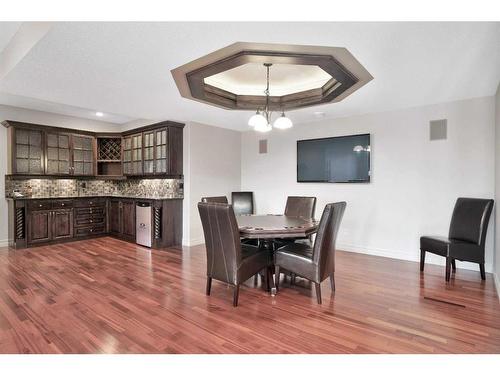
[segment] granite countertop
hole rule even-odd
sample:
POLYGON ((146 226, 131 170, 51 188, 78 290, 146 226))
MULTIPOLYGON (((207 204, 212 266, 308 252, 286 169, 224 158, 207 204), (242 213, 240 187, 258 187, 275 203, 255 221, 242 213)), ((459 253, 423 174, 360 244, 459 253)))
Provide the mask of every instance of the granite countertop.
POLYGON ((126 199, 149 200, 170 200, 183 199, 183 197, 149 197, 141 196, 119 195, 84 195, 80 196, 54 196, 32 197, 6 197, 7 200, 32 200, 55 199, 81 199, 90 198, 88 199, 95 198, 119 198, 126 199))

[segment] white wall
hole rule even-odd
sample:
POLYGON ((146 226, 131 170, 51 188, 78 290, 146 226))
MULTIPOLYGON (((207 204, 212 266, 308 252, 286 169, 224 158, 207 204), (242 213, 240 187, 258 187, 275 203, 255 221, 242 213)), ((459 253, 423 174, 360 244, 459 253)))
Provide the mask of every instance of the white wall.
POLYGON ((495 101, 495 174, 495 199, 496 203, 495 208, 495 258, 494 276, 496 282, 497 292, 500 298, 500 209, 497 207, 500 202, 500 83, 496 92, 495 101))
MULTIPOLYGON (((104 122, 54 114, 40 111, 36 111, 15 107, 0 105, 0 122, 6 120, 11 120, 29 122, 33 123, 93 131, 111 132, 120 131, 120 125, 104 122)), ((8 242, 7 223, 7 202, 5 199, 5 175, 7 172, 7 131, 5 127, 0 124, 0 247, 7 246, 8 242)))
MULTIPOLYGON (((326 202, 347 200, 347 207, 339 235, 338 247, 342 249, 417 261, 419 257, 419 237, 424 234, 447 235, 452 211, 457 196, 465 196, 490 198, 494 196, 494 97, 481 98, 383 113, 323 121, 299 125, 287 131, 274 130, 265 135, 250 131, 242 134, 242 190, 255 191, 257 213, 278 213, 283 212, 287 195, 312 195, 318 198, 316 213, 318 219, 326 202), (296 183, 296 140, 354 134, 371 133, 372 165, 372 182, 368 184, 296 183), (429 120, 448 118, 448 140, 429 142, 429 120), (258 154, 258 140, 268 138, 268 154, 258 154)), ((493 223, 490 223, 486 246, 486 268, 491 273, 493 261, 493 223)), ((426 261, 444 264, 444 259, 429 254, 426 261)), ((457 266, 478 269, 477 265, 458 262, 457 266)))
POLYGON ((203 196, 214 196, 227 195, 229 202, 231 191, 240 191, 241 177, 241 132, 195 123, 188 123, 185 128, 184 135, 184 173, 185 177, 184 186, 184 202, 183 245, 191 246, 205 242, 197 207, 197 204, 203 196))

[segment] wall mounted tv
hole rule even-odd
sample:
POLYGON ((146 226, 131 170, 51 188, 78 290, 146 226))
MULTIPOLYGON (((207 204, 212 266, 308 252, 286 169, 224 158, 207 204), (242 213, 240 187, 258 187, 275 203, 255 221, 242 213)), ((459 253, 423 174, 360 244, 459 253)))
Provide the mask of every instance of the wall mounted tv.
POLYGON ((307 140, 301 140, 297 141, 297 182, 319 182, 342 183, 365 183, 370 182, 370 156, 371 152, 370 141, 370 134, 355 135, 307 140))

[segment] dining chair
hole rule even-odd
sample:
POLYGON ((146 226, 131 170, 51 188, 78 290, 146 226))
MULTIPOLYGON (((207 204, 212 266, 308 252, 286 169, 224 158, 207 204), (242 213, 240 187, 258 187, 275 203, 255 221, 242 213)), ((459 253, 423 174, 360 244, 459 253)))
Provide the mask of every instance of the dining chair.
POLYGON ((316 204, 316 197, 298 196, 288 196, 287 199, 284 215, 288 216, 299 217, 310 219, 314 217, 315 208, 316 204))
POLYGON ((215 196, 211 197, 203 197, 201 198, 201 202, 206 203, 223 203, 227 204, 228 202, 227 197, 225 196, 215 196))
MULTIPOLYGON (((253 192, 232 192, 232 198, 231 202, 234 211, 236 215, 250 215, 254 214, 254 209, 253 192)), ((258 239, 243 239, 240 241, 244 244, 247 244, 255 246, 260 246, 260 243, 258 239)), ((257 274, 254 283, 256 286, 257 282, 257 274)))
POLYGON ((233 209, 236 215, 250 215, 254 214, 254 207, 253 192, 232 192, 232 199, 231 204, 232 202, 233 209))
POLYGON ((303 243, 290 243, 277 250, 275 254, 275 280, 276 288, 279 287, 280 272, 283 269, 300 276, 315 283, 316 295, 318 304, 322 304, 321 295, 321 282, 330 277, 332 292, 335 291, 335 280, 334 276, 335 268, 335 247, 338 232, 346 206, 346 202, 328 203, 323 212, 313 247, 303 243))
POLYGON ((205 240, 205 244, 207 256, 207 275, 206 294, 210 296, 212 279, 214 279, 224 282, 233 286, 233 306, 237 306, 238 302, 239 290, 239 285, 265 268, 266 287, 269 291, 270 256, 268 251, 262 250, 257 247, 240 243, 239 229, 232 206, 228 204, 216 203, 207 203, 199 202, 198 208, 202 224, 205 240))
POLYGON ((420 239, 420 271, 423 272, 424 268, 426 251, 446 258, 445 279, 447 283, 450 279, 451 269, 456 273, 456 260, 478 263, 482 281, 486 278, 484 265, 485 261, 485 243, 488 225, 494 203, 492 199, 462 198, 458 198, 454 208, 450 225, 448 237, 434 236, 422 236, 420 239))

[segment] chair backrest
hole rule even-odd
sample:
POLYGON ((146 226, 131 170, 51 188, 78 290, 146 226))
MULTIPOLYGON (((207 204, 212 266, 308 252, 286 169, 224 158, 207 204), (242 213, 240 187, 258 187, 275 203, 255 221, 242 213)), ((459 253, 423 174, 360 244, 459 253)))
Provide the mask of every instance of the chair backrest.
POLYGON ((232 192, 232 203, 233 209, 236 215, 250 215, 254 214, 254 209, 253 192, 232 192))
POLYGON ((326 205, 322 215, 316 236, 313 249, 313 262, 319 266, 319 272, 321 279, 323 279, 334 271, 335 267, 335 250, 337 235, 346 206, 346 202, 337 202, 335 203, 330 203, 326 205))
POLYGON ((227 204, 228 202, 228 201, 226 196, 214 196, 212 197, 202 197, 201 202, 206 203, 223 203, 227 204))
POLYGON ((494 201, 490 199, 464 198, 458 198, 455 205, 450 225, 449 238, 452 239, 470 242, 478 245, 484 247, 487 228, 493 207, 494 201))
POLYGON ((301 217, 310 219, 314 218, 315 207, 316 203, 316 197, 292 196, 288 196, 284 213, 286 216, 301 217))
POLYGON ((238 225, 231 205, 220 203, 207 203, 199 202, 198 208, 203 228, 207 255, 207 276, 230 283, 235 284, 236 280, 238 267, 241 263, 241 248, 238 225))

